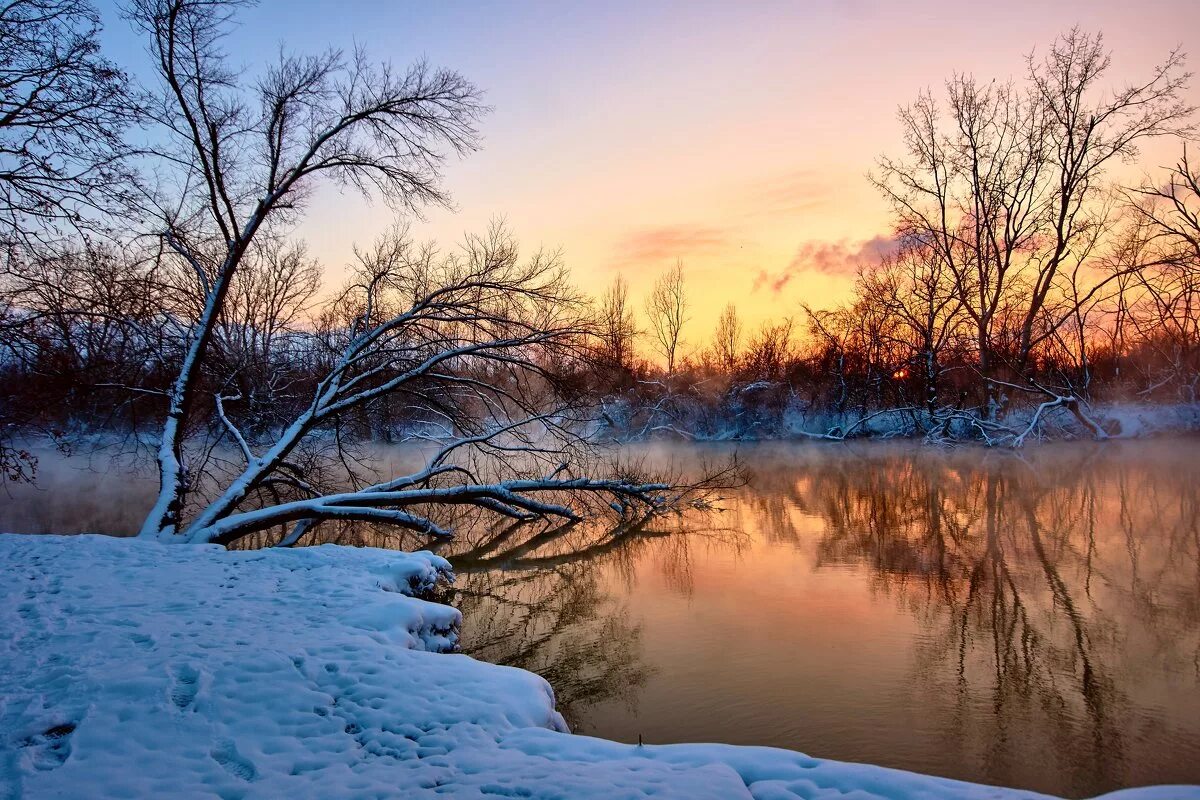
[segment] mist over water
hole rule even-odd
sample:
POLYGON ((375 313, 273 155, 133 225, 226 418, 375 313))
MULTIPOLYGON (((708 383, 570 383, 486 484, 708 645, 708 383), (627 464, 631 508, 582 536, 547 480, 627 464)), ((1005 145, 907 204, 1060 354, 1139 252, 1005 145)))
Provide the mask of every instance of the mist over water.
MULTIPOLYGON (((1195 475, 1197 438, 1108 444, 1056 444, 1030 448, 1018 455, 972 448, 942 452, 903 444, 823 445, 760 444, 737 448, 755 474, 749 486, 732 494, 712 517, 661 520, 646 528, 614 531, 597 525, 468 528, 444 550, 460 577, 449 600, 464 611, 463 649, 476 657, 535 670, 550 680, 573 730, 631 742, 715 741, 788 747, 821 757, 866 762, 1077 797, 1131 785, 1200 781, 1200 494, 1195 475)), ((40 489, 16 487, 0 498, 0 530, 35 531, 135 531, 155 487, 152 477, 43 456, 40 489)), ((687 466, 728 452, 724 446, 678 445, 643 452, 687 466)), ((423 544, 359 526, 342 540, 413 548, 423 544)))

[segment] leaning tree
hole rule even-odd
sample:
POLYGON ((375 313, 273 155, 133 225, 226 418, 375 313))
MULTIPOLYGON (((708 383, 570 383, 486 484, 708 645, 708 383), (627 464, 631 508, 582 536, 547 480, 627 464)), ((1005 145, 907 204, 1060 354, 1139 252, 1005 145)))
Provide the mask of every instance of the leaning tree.
POLYGON ((553 402, 560 372, 593 333, 586 304, 568 285, 556 255, 521 257, 511 237, 499 227, 447 254, 417 245, 399 228, 358 254, 358 273, 307 335, 292 338, 285 362, 302 363, 288 393, 299 401, 290 419, 251 434, 238 410, 254 386, 238 369, 220 369, 231 291, 262 240, 284 231, 318 182, 329 181, 377 196, 401 211, 448 202, 439 177, 444 158, 474 149, 482 106, 477 88, 457 73, 420 64, 403 71, 372 63, 362 51, 306 56, 282 55, 250 88, 228 64, 221 48, 236 4, 197 0, 136 0, 133 16, 147 35, 162 87, 152 113, 162 132, 153 195, 160 255, 186 271, 198 302, 183 328, 178 374, 161 395, 166 410, 156 454, 160 488, 140 535, 175 541, 230 543, 252 533, 278 529, 281 544, 291 544, 326 520, 367 521, 443 536, 436 511, 463 506, 520 520, 547 516, 574 519, 596 500, 624 515, 655 513, 691 497, 685 490, 627 468, 592 477, 599 464, 582 433, 586 426, 571 405, 553 402), (386 401, 400 411, 412 434, 434 442, 417 468, 367 481, 349 454, 351 425, 386 401), (211 457, 215 448, 190 444, 197 431, 218 431, 237 459, 211 457))

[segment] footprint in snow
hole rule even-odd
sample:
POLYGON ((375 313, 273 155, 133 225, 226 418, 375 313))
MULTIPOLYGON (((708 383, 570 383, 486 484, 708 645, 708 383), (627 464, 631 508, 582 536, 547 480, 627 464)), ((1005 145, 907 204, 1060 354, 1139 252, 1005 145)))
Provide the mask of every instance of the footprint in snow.
POLYGON ((137 633, 133 633, 128 635, 132 642, 140 647, 152 650, 156 643, 153 637, 147 634, 137 633))
POLYGON ((170 692, 171 701, 179 710, 186 710, 193 704, 199 689, 199 672, 189 665, 183 665, 173 670, 172 676, 173 680, 170 692))
POLYGON ((234 742, 229 739, 223 739, 218 741, 210 752, 210 756, 228 772, 235 777, 248 781, 252 781, 258 779, 258 774, 254 764, 239 753, 234 742))
POLYGON ((33 766, 39 770, 52 770, 62 765, 69 758, 71 751, 71 737, 76 728, 76 724, 69 722, 51 727, 42 733, 31 737, 22 742, 22 746, 29 749, 33 766))

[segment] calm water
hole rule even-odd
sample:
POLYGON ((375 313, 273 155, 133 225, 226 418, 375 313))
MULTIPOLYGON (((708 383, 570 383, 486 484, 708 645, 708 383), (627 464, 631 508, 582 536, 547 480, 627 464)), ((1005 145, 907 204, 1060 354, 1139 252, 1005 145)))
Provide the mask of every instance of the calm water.
MULTIPOLYGON (((453 600, 464 612, 463 648, 481 658, 535 670, 549 679, 574 730, 630 742, 714 741, 787 747, 824 757, 878 764, 1077 797, 1147 783, 1200 782, 1200 439, 1097 445, 1047 445, 1015 455, 970 449, 940 453, 902 445, 740 447, 755 476, 715 517, 617 533, 589 526, 500 528, 470 532, 447 551, 461 577, 453 600)), ((47 468, 46 489, 77 488, 76 494, 18 492, 0 500, 0 528, 12 530, 126 530, 136 526, 152 485, 120 474, 47 468)), ((719 447, 679 446, 652 454, 686 463, 721 452, 719 447)))

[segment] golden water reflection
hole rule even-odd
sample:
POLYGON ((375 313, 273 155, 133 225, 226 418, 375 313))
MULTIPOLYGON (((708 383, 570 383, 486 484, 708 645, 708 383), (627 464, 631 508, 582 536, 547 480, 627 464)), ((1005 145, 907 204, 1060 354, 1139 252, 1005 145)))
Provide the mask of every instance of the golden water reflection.
MULTIPOLYGON (((457 603, 464 612, 464 649, 488 660, 532 669, 548 677, 574 730, 630 741, 717 741, 784 746, 827 757, 870 762, 1076 797, 1147 783, 1200 782, 1200 497, 1196 482, 1196 441, 1055 446, 1013 455, 972 450, 945 453, 900 446, 827 448, 775 445, 740 448, 756 475, 718 518, 658 524, 655 530, 611 531, 580 526, 491 531, 451 556, 460 575, 457 603)), ((680 447, 668 453, 677 460, 693 457, 695 451, 680 447)))

